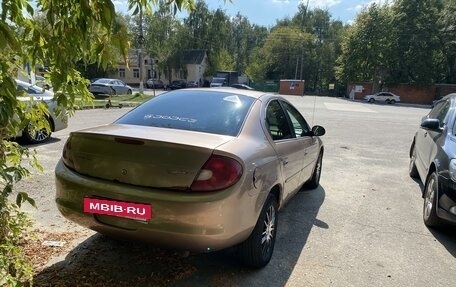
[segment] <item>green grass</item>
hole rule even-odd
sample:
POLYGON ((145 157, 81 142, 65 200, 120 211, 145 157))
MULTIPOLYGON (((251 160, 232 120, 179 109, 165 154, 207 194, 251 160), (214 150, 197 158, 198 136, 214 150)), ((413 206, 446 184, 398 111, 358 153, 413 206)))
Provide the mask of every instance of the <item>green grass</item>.
POLYGON ((88 104, 83 106, 85 107, 83 108, 96 108, 105 107, 108 102, 108 100, 111 100, 111 104, 114 105, 122 104, 124 106, 128 106, 133 107, 138 105, 152 98, 153 98, 153 96, 139 93, 134 93, 136 94, 128 95, 118 95, 109 97, 109 96, 104 97, 100 96, 95 97, 93 101, 93 105, 88 104))

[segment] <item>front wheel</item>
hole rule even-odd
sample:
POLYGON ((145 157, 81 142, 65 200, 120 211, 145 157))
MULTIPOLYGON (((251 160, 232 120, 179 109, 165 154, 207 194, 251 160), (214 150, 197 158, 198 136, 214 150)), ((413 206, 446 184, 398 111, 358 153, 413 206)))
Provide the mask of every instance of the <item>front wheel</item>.
POLYGON ((371 98, 367 101, 370 103, 374 103, 375 101, 375 99, 371 98))
POLYGON ((130 89, 127 90, 127 95, 131 95, 132 94, 132 90, 130 89))
POLYGON ((37 126, 32 123, 29 123, 25 129, 23 131, 22 135, 25 140, 30 143, 34 144, 41 143, 49 139, 51 134, 50 126, 49 122, 49 127, 43 128, 39 130, 35 127, 37 126))
POLYGON ((437 201, 438 193, 438 176, 435 171, 430 174, 426 182, 424 193, 423 217, 424 222, 426 226, 431 227, 437 227, 441 225, 442 221, 437 215, 437 207, 438 199, 437 201))
POLYGON ((419 174, 418 173, 416 165, 416 149, 414 145, 411 153, 409 165, 409 173, 410 177, 415 178, 417 178, 419 174))
POLYGON ((276 199, 273 194, 269 194, 260 214, 257 222, 251 234, 247 239, 247 240, 240 244, 239 251, 242 261, 248 266, 258 268, 263 267, 268 264, 272 256, 274 248, 276 236, 278 219, 278 204, 276 199))

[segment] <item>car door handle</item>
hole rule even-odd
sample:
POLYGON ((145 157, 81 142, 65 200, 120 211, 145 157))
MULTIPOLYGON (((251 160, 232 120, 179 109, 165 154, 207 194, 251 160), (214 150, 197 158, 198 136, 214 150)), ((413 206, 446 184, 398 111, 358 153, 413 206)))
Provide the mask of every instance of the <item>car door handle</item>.
POLYGON ((286 166, 288 163, 288 159, 287 158, 283 158, 281 159, 283 166, 286 166))
POLYGON ((424 134, 424 137, 427 137, 428 133, 426 131, 424 134))

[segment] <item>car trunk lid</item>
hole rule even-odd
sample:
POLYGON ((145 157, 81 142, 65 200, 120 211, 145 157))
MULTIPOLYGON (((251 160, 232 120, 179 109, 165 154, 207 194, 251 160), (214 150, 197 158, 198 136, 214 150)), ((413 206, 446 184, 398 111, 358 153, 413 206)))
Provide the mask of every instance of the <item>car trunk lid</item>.
POLYGON ((73 162, 75 171, 85 175, 117 182, 149 187, 185 190, 189 188, 201 168, 211 155, 214 149, 232 139, 233 137, 206 133, 161 128, 127 125, 112 124, 109 125, 72 133, 69 145, 66 152, 73 162))

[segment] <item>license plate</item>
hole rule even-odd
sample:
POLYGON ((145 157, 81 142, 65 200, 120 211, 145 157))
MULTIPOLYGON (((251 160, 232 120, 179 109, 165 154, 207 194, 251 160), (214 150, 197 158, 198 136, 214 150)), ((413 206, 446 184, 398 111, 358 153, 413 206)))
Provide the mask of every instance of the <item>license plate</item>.
POLYGON ((138 203, 110 200, 96 198, 84 197, 84 212, 86 213, 107 215, 140 220, 150 220, 152 216, 152 209, 151 205, 138 203))

